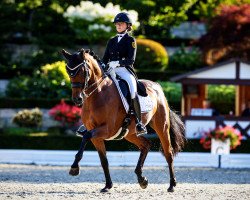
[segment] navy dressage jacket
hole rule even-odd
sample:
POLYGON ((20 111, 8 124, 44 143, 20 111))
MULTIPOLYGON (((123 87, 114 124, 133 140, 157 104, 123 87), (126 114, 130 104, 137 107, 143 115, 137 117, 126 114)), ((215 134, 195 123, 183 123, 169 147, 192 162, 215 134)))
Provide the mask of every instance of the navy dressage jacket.
POLYGON ((104 55, 102 61, 103 61, 105 65, 109 62, 114 61, 119 61, 120 66, 128 67, 132 68, 135 61, 136 55, 136 50, 137 50, 135 38, 134 38, 126 33, 118 43, 118 36, 116 36, 112 38, 108 41, 104 55))

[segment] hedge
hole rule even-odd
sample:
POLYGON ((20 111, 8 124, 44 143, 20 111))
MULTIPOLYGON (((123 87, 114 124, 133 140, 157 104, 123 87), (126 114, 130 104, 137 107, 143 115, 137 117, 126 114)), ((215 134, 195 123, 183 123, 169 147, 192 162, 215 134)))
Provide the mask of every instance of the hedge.
MULTIPOLYGON (((0 98, 0 108, 32 108, 36 107, 43 108, 50 108, 59 103, 60 103, 61 100, 59 99, 48 99, 30 98, 26 99, 18 98, 11 98, 4 97, 0 98)), ((72 103, 73 102, 69 99, 64 100, 68 103, 72 103)))
MULTIPOLYGON (((57 99, 28 99, 10 98, 0 98, 0 109, 3 108, 9 108, 13 109, 18 108, 32 108, 36 107, 43 108, 51 108, 57 104, 60 103, 61 100, 57 99)), ((174 110, 180 111, 181 109, 181 103, 177 101, 172 101, 174 102, 169 101, 169 103, 170 107, 174 110)), ((70 104, 74 104, 73 103, 70 99, 65 99, 66 103, 70 104)))
MULTIPOLYGON (((28 149, 51 150, 78 150, 79 146, 80 146, 81 138, 77 137, 69 136, 52 136, 42 137, 20 136, 14 136, 0 135, 0 149, 28 149)), ((108 151, 133 151, 137 150, 136 146, 130 143, 125 140, 121 140, 119 141, 106 141, 106 147, 108 151)), ((209 152, 209 150, 204 150, 198 139, 188 140, 188 141, 183 151, 186 152, 209 152)), ((243 140, 241 145, 236 149, 231 151, 231 153, 250 153, 250 140, 243 140)), ((160 146, 159 144, 159 140, 156 136, 151 138, 149 138, 152 144, 151 151, 159 151, 160 146)), ((89 142, 86 147, 86 150, 95 150, 95 149, 91 142, 89 142)))
POLYGON ((150 72, 155 71, 159 72, 159 71, 163 72, 167 69, 168 61, 168 55, 166 50, 164 46, 163 46, 159 43, 153 40, 147 39, 142 39, 138 38, 137 40, 136 38, 137 46, 137 56, 135 62, 135 68, 140 70, 141 71, 148 71, 150 72))

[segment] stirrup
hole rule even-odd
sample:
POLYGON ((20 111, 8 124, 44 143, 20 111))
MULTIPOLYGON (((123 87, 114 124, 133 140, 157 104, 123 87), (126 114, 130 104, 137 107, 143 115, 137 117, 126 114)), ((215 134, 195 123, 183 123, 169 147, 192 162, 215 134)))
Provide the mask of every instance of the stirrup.
POLYGON ((140 122, 136 124, 136 128, 137 134, 136 132, 137 137, 142 135, 147 134, 147 130, 145 126, 143 125, 145 124, 143 124, 140 122))
POLYGON ((77 129, 76 133, 76 136, 83 137, 83 136, 87 131, 86 127, 83 125, 82 125, 77 129))

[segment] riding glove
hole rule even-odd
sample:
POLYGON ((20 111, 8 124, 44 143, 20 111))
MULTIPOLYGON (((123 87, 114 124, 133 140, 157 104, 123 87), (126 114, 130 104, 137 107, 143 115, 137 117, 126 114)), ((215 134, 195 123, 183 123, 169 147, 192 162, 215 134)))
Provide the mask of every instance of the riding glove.
POLYGON ((119 66, 120 66, 119 61, 111 61, 109 64, 110 68, 114 69, 119 66))

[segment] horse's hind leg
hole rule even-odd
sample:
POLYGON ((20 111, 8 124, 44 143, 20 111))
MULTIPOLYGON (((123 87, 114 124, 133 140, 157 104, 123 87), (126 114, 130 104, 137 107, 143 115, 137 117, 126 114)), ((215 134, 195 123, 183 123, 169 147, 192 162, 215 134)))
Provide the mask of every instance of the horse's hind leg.
POLYGON ((148 182, 147 178, 142 176, 142 170, 144 163, 144 162, 149 151, 151 145, 149 140, 143 137, 137 137, 137 136, 133 134, 126 137, 125 139, 134 144, 139 148, 141 152, 139 158, 137 165, 135 169, 135 172, 137 176, 139 185, 140 185, 142 189, 145 189, 147 187, 148 183, 148 182))
POLYGON ((92 139, 92 143, 93 143, 95 147, 98 152, 100 159, 101 163, 104 173, 106 182, 105 187, 100 191, 103 192, 107 192, 111 189, 113 185, 110 174, 109 169, 108 158, 107 160, 105 144, 103 140, 104 139, 92 139))
POLYGON ((170 138, 170 122, 169 115, 167 114, 159 116, 155 116, 151 123, 152 128, 156 131, 159 137, 162 146, 163 152, 163 153, 168 164, 170 177, 170 185, 168 189, 168 192, 173 192, 176 185, 176 180, 174 172, 173 157, 174 157, 172 151, 171 143, 170 138))

